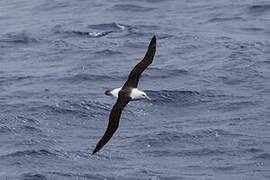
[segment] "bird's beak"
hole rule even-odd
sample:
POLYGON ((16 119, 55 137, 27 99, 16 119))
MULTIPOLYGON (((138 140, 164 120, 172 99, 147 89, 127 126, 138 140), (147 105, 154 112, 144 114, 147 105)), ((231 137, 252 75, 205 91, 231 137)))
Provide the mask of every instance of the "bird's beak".
POLYGON ((149 96, 145 95, 145 98, 146 102, 150 103, 151 99, 149 96))

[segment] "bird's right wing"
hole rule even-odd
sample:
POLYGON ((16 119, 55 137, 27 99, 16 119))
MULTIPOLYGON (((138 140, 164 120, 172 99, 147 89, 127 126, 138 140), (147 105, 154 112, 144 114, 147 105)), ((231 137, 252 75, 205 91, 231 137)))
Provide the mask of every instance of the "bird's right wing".
POLYGON ((148 49, 144 57, 132 70, 129 75, 128 79, 125 83, 123 87, 127 86, 135 88, 137 88, 137 87, 139 80, 140 76, 142 73, 152 62, 153 61, 156 50, 156 38, 154 35, 149 44, 148 49))
POLYGON ((121 115, 122 111, 126 105, 127 105, 130 100, 130 97, 126 96, 123 94, 119 93, 119 96, 116 103, 113 107, 110 114, 109 121, 107 129, 105 133, 96 146, 93 152, 93 154, 94 154, 100 150, 111 138, 117 129, 118 128, 121 115))

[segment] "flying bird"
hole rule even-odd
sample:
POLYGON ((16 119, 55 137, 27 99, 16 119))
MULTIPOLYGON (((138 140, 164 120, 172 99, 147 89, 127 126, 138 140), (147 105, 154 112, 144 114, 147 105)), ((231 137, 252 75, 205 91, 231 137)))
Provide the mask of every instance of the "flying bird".
POLYGON ((153 36, 149 44, 148 49, 144 57, 132 70, 129 75, 127 80, 123 86, 123 87, 112 89, 114 90, 109 90, 105 91, 105 95, 113 96, 117 98, 117 101, 113 107, 110 113, 108 125, 106 130, 103 136, 98 143, 95 148, 93 152, 93 154, 94 154, 100 150, 111 138, 116 131, 119 125, 119 123, 122 111, 129 102, 128 101, 145 99, 149 101, 151 100, 149 96, 144 92, 138 89, 137 88, 139 80, 140 77, 143 72, 153 61, 156 50, 156 38, 157 37, 153 36))

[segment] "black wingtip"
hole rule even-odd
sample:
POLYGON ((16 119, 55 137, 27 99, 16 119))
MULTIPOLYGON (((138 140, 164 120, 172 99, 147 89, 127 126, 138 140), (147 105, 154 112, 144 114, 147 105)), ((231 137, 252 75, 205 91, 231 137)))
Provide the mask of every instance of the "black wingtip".
POLYGON ((155 47, 156 45, 156 35, 154 35, 151 40, 149 44, 149 48, 155 47))
POLYGON ((152 38, 151 43, 152 45, 152 43, 156 43, 156 36, 155 34, 152 38))
POLYGON ((101 146, 100 141, 96 146, 92 153, 93 155, 101 149, 104 145, 102 145, 101 146))
POLYGON ((92 154, 93 155, 100 150, 96 147, 93 151, 92 154))

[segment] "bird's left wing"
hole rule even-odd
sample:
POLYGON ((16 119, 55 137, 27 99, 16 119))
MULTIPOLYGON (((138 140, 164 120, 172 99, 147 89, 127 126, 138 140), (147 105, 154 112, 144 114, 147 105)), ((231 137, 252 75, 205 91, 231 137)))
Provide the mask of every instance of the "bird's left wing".
POLYGON ((140 77, 143 72, 153 61, 155 55, 156 49, 156 38, 154 35, 150 42, 148 46, 147 52, 146 53, 144 57, 132 70, 129 75, 128 79, 125 83, 123 87, 127 87, 127 86, 135 88, 137 88, 139 80, 140 77))
POLYGON ((124 93, 119 93, 119 96, 116 103, 113 107, 110 114, 109 121, 106 132, 105 133, 96 146, 93 152, 93 154, 94 154, 100 150, 111 138, 117 129, 118 128, 121 115, 122 111, 126 105, 127 105, 130 100, 130 97, 125 95, 124 93))

